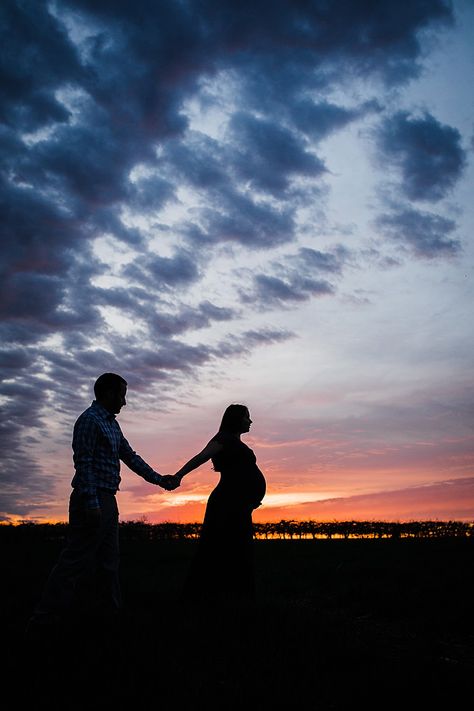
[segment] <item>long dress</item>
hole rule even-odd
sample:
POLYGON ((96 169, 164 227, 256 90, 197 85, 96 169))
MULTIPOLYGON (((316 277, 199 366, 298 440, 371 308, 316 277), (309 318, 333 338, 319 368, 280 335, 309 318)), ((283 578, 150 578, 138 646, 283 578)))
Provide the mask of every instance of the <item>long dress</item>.
POLYGON ((255 594, 252 511, 259 506, 265 494, 266 484, 264 476, 257 465, 254 452, 236 436, 224 432, 220 432, 211 439, 223 445, 223 449, 212 459, 215 470, 220 472, 220 480, 208 499, 197 552, 185 588, 185 597, 191 601, 223 601, 237 599, 253 599, 255 594))

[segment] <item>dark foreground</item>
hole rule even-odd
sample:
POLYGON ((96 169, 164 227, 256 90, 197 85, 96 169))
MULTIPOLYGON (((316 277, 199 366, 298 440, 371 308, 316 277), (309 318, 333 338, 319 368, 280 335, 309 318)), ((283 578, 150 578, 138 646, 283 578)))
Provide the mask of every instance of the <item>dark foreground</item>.
POLYGON ((263 541, 256 543, 258 602, 250 607, 183 607, 178 596, 196 544, 191 541, 125 541, 122 545, 122 582, 126 607, 121 621, 98 624, 87 620, 65 623, 54 631, 24 638, 25 624, 61 545, 58 541, 10 540, 2 548, 2 606, 3 647, 5 651, 3 697, 12 691, 16 707, 113 708, 193 709, 214 706, 224 709, 262 709, 311 707, 315 709, 386 708, 423 709, 457 709, 466 693, 471 704, 474 681, 474 541, 466 539, 427 540, 263 541))

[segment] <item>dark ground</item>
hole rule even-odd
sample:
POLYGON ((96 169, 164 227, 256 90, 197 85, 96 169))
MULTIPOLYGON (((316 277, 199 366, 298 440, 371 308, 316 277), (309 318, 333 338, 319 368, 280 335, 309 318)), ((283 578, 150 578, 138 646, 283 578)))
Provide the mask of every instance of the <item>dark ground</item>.
POLYGON ((185 608, 179 602, 180 590, 196 544, 192 541, 123 541, 121 575, 126 612, 118 623, 69 622, 52 632, 25 638, 24 627, 62 545, 59 541, 9 537, 1 546, 3 564, 2 603, 3 647, 8 656, 2 667, 5 674, 4 698, 11 687, 16 707, 82 708, 99 705, 105 708, 199 709, 214 706, 224 709, 266 709, 307 707, 332 710, 353 708, 458 709, 466 693, 471 704, 474 687, 474 539, 415 540, 368 540, 260 541, 256 543, 258 603, 240 608, 185 608))

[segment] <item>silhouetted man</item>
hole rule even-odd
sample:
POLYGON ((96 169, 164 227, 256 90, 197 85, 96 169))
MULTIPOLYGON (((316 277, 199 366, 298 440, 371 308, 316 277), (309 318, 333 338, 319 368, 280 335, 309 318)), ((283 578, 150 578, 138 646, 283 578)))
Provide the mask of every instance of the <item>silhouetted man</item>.
MULTIPOLYGON (((55 622, 65 613, 80 609, 80 604, 84 605, 84 583, 93 581, 95 587, 91 606, 102 614, 115 613, 122 606, 118 573, 119 565, 118 509, 115 496, 120 484, 120 460, 124 462, 129 468, 149 482, 171 491, 177 484, 173 477, 161 475, 153 470, 139 455, 134 452, 125 438, 115 417, 126 404, 127 383, 119 374, 105 373, 96 380, 94 387, 95 399, 89 408, 80 415, 75 424, 72 443, 75 472, 73 479, 69 507, 69 530, 68 541, 49 577, 42 597, 30 622, 30 626, 55 622)), ((90 589, 89 599, 85 609, 91 610, 90 589)))

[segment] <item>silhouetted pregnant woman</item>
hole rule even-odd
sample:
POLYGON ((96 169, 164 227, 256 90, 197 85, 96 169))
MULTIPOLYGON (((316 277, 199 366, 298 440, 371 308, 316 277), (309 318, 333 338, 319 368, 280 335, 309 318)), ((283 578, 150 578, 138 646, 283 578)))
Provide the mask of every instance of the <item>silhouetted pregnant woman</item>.
POLYGON ((210 495, 208 500, 197 553, 192 565, 183 596, 190 601, 206 600, 219 601, 254 598, 255 592, 253 550, 253 532, 252 513, 261 503, 266 491, 265 477, 257 466, 255 454, 241 439, 241 435, 250 430, 251 421, 247 406, 234 404, 227 407, 218 432, 201 452, 187 462, 174 476, 180 481, 188 473, 211 459, 215 470, 220 473, 220 481, 210 495))

